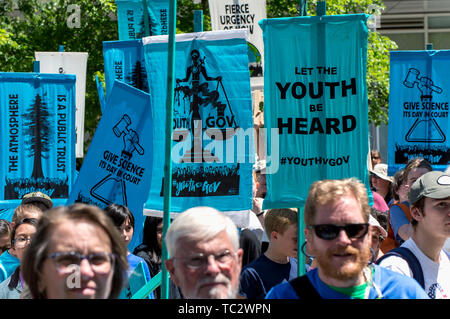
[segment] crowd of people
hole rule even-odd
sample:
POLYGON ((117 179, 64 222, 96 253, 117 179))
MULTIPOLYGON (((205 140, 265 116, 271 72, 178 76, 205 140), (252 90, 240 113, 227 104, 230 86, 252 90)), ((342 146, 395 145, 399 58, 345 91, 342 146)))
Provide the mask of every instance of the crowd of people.
MULTIPOLYGON (((310 187, 304 208, 304 225, 305 243, 298 245, 298 210, 293 208, 262 210, 262 202, 267 190, 264 165, 255 165, 252 214, 261 227, 239 228, 231 218, 211 207, 193 207, 175 217, 163 239, 163 218, 146 216, 142 243, 131 252, 127 248, 133 236, 135 224, 133 213, 124 205, 112 204, 105 208, 79 203, 68 206, 53 207, 51 198, 39 192, 26 194, 10 220, 0 220, 0 299, 41 299, 92 298, 129 299, 136 291, 136 281, 142 287, 162 270, 162 247, 164 242, 169 254, 164 266, 169 273, 169 299, 204 298, 285 299, 448 299, 450 292, 450 172, 435 171, 427 160, 420 158, 411 159, 395 176, 388 176, 388 166, 383 163, 379 152, 373 150, 370 174, 370 193, 361 181, 354 178, 315 181, 310 187), (305 257, 305 275, 298 276, 298 248, 305 257)), ((147 299, 161 299, 161 290, 160 286, 148 295, 147 299)))

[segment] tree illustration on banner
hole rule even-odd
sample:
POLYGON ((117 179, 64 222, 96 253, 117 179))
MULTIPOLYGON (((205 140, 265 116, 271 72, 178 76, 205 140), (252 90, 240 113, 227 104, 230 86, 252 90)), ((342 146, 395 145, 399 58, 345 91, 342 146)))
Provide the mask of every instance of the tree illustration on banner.
MULTIPOLYGON (((159 23, 155 16, 151 10, 147 10, 148 12, 148 17, 149 33, 151 33, 147 36, 157 35, 161 35, 161 28, 159 23)), ((145 16, 143 13, 141 21, 139 25, 141 31, 136 33, 136 38, 139 39, 146 36, 145 33, 145 22, 144 20, 145 16)))
POLYGON ((42 158, 49 158, 45 155, 50 151, 51 142, 50 138, 51 134, 51 125, 50 121, 51 115, 48 111, 47 103, 42 98, 39 94, 37 94, 33 104, 23 116, 27 120, 24 122, 25 126, 24 132, 27 136, 26 143, 29 147, 30 153, 29 157, 33 156, 34 158, 32 176, 36 181, 39 179, 44 177, 42 169, 42 158))
POLYGON ((147 74, 142 62, 140 61, 136 61, 136 62, 135 66, 134 66, 131 74, 127 76, 127 83, 138 89, 148 93, 149 92, 147 78, 147 74))

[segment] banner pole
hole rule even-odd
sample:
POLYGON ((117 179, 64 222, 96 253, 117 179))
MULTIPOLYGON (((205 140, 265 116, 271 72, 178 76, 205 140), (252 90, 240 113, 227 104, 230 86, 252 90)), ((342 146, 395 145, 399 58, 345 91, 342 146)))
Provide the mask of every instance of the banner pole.
POLYGON ((203 10, 194 10, 194 32, 203 32, 203 10))
MULTIPOLYGON (((168 70, 167 85, 166 108, 166 120, 165 129, 166 133, 165 146, 164 186, 164 204, 163 227, 163 237, 164 239, 170 224, 171 205, 172 163, 171 153, 172 139, 172 131, 173 113, 174 95, 175 75, 174 77, 175 67, 175 44, 176 22, 176 0, 170 0, 169 5, 169 24, 168 47, 168 70)), ((161 299, 168 299, 169 291, 169 275, 165 266, 165 261, 169 257, 166 245, 163 240, 162 249, 162 260, 161 264, 162 268, 161 299)))
MULTIPOLYGON (((306 273, 305 262, 305 256, 303 256, 301 249, 305 241, 304 231, 304 220, 302 216, 303 214, 303 207, 298 207, 298 215, 297 224, 298 228, 297 239, 297 275, 300 276, 304 275, 306 273)), ((300 0, 299 5, 299 12, 300 16, 307 16, 307 0, 300 0)))
POLYGON ((305 238, 304 229, 305 228, 303 214, 303 207, 298 207, 298 217, 297 221, 298 231, 298 238, 297 243, 298 241, 297 250, 297 272, 298 276, 303 276, 306 272, 305 261, 305 257, 307 257, 302 254, 301 248, 305 242, 305 238))
POLYGON ((33 61, 33 72, 36 73, 40 73, 40 61, 33 61))
POLYGON ((299 12, 300 16, 307 16, 307 0, 300 0, 299 5, 299 12))

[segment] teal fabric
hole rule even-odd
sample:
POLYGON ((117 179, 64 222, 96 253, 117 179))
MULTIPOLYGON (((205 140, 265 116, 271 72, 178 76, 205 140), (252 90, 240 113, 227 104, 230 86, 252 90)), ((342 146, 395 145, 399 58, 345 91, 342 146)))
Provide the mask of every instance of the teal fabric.
POLYGON ((135 217, 134 236, 127 247, 131 251, 142 242, 143 230, 145 218, 142 211, 150 186, 152 159, 152 133, 153 121, 151 113, 150 95, 125 83, 116 80, 114 84, 106 105, 107 112, 103 115, 97 127, 88 152, 85 157, 80 172, 67 201, 66 205, 81 202, 104 208, 112 203, 127 206, 135 217))
POLYGON ((14 256, 13 256, 7 251, 0 255, 0 282, 1 282, 7 279, 15 270, 20 264, 20 262, 18 258, 14 256))
POLYGON ((450 162, 450 140, 448 134, 450 130, 449 110, 450 92, 450 80, 448 73, 450 58, 450 50, 442 50, 436 51, 429 50, 425 51, 412 51, 390 52, 390 85, 389 108, 388 145, 388 174, 392 175, 405 166, 410 159, 420 157, 427 159, 432 165, 435 170, 445 170, 450 162))
POLYGON ((314 181, 326 179, 358 178, 369 188, 367 164, 368 144, 368 106, 366 81, 367 37, 368 33, 366 22, 368 16, 363 14, 314 17, 304 17, 265 19, 259 22, 263 32, 265 52, 264 106, 265 126, 268 130, 267 184, 268 190, 262 209, 303 206, 310 186, 314 181), (277 148, 279 152, 279 159, 275 156, 277 148), (276 135, 277 130, 279 134, 279 144, 276 135))
MULTIPOLYGON (((210 206, 222 211, 235 211, 252 209, 252 160, 254 156, 250 80, 248 66, 247 45, 243 31, 237 30, 220 31, 176 35, 175 70, 175 78, 176 82, 173 121, 174 134, 172 152, 172 189, 171 208, 172 212, 181 212, 193 206, 210 206), (245 148, 244 139, 248 141, 245 148)), ((153 146, 154 156, 151 187, 145 209, 163 210, 163 195, 165 152, 164 154, 166 108, 168 43, 165 37, 149 37, 143 39, 145 59, 152 105, 159 106, 152 109, 155 125, 153 146)))
MULTIPOLYGON (((114 0, 117 6, 118 26, 119 39, 122 40, 141 39, 145 34, 144 25, 144 19, 143 0, 114 0)), ((146 0, 149 20, 149 35, 153 35, 168 34, 168 24, 169 0, 146 0)))
POLYGON ((24 73, 0 72, 0 137, 0 151, 1 157, 0 170, 2 178, 0 180, 0 205, 5 201, 20 201, 25 194, 36 191, 44 193, 54 199, 66 200, 74 182, 76 166, 75 144, 76 140, 75 125, 75 90, 76 76, 67 74, 24 73))

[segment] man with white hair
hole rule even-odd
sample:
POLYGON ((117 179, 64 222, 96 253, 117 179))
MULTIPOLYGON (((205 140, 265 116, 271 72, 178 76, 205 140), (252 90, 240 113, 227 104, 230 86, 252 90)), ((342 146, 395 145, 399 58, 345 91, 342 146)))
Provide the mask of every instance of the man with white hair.
POLYGON ((185 211, 175 218, 168 230, 165 239, 170 258, 166 260, 165 265, 173 281, 181 290, 184 297, 190 299, 225 299, 236 298, 239 286, 243 250, 239 248, 239 236, 236 226, 230 218, 211 207, 195 207, 185 211))

